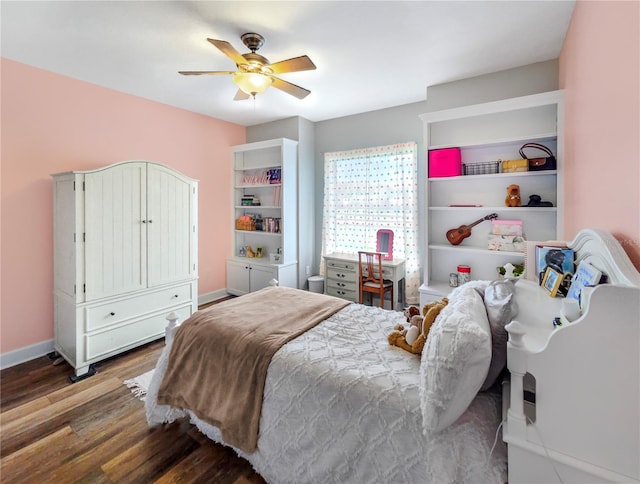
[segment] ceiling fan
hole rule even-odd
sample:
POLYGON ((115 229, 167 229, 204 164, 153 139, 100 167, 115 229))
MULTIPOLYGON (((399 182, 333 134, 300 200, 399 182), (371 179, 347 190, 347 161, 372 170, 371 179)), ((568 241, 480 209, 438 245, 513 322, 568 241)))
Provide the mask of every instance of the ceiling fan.
POLYGON ((241 36, 242 43, 252 52, 241 54, 227 41, 208 38, 207 40, 237 64, 237 71, 178 71, 184 75, 233 75, 232 80, 239 88, 233 100, 243 100, 262 92, 268 87, 272 86, 286 93, 301 99, 306 97, 311 91, 276 77, 276 74, 309 70, 313 70, 317 68, 307 55, 285 60, 272 64, 264 57, 256 52, 264 43, 264 37, 256 33, 246 33, 241 36))

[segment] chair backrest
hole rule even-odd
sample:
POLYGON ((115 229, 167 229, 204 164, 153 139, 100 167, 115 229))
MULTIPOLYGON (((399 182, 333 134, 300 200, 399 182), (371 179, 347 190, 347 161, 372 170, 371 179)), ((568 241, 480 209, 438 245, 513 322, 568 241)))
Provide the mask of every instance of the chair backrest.
POLYGON ((382 259, 384 254, 379 252, 358 251, 359 273, 360 283, 372 282, 376 284, 383 285, 382 259))

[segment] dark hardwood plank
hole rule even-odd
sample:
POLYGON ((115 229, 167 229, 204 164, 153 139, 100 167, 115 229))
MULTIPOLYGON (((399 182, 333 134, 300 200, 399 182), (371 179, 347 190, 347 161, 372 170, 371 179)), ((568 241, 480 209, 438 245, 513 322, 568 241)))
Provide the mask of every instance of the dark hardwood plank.
POLYGON ((96 483, 133 482, 196 482, 240 484, 264 484, 264 480, 255 473, 247 461, 237 456, 233 450, 210 441, 184 419, 171 424, 151 428, 147 425, 143 401, 136 399, 123 382, 154 368, 165 342, 160 340, 99 363, 96 375, 74 384, 68 382, 72 370, 67 363, 55 367, 47 356, 0 371, 0 473, 3 482, 79 482, 96 483))

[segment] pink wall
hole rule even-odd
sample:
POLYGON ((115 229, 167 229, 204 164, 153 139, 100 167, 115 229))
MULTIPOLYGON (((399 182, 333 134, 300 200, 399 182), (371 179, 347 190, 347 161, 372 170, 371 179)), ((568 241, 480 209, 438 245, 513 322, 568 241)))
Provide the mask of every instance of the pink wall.
POLYGON ((119 161, 136 159, 158 161, 199 180, 199 294, 225 288, 225 256, 231 252, 230 238, 220 236, 217 225, 231 225, 230 162, 229 146, 244 143, 246 139, 244 127, 154 102, 2 59, 1 98, 2 131, 1 162, 2 213, 1 256, 2 301, 0 331, 2 353, 53 339, 52 266, 52 182, 50 174, 63 171, 92 169, 119 161))
POLYGON ((569 240, 583 227, 598 227, 610 230, 622 244, 636 267, 640 269, 640 23, 640 1, 614 1, 598 2, 578 0, 560 56, 560 87, 565 89, 565 130, 566 136, 565 159, 565 238, 569 240))

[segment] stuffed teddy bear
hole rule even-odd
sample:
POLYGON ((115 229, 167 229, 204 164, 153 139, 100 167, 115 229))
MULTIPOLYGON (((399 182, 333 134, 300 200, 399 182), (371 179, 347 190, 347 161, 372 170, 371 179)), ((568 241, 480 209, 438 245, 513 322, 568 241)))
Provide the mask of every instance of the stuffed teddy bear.
POLYGON ((516 184, 511 184, 506 188, 507 194, 505 200, 505 205, 508 207, 520 207, 521 205, 520 187, 516 184))
POLYGON ((404 329, 401 325, 397 325, 388 337, 389 344, 400 347, 413 354, 421 354, 428 335, 429 330, 442 309, 448 304, 448 298, 442 298, 444 299, 427 304, 423 308, 423 315, 415 315, 411 317, 410 323, 411 325, 409 329, 404 329))

